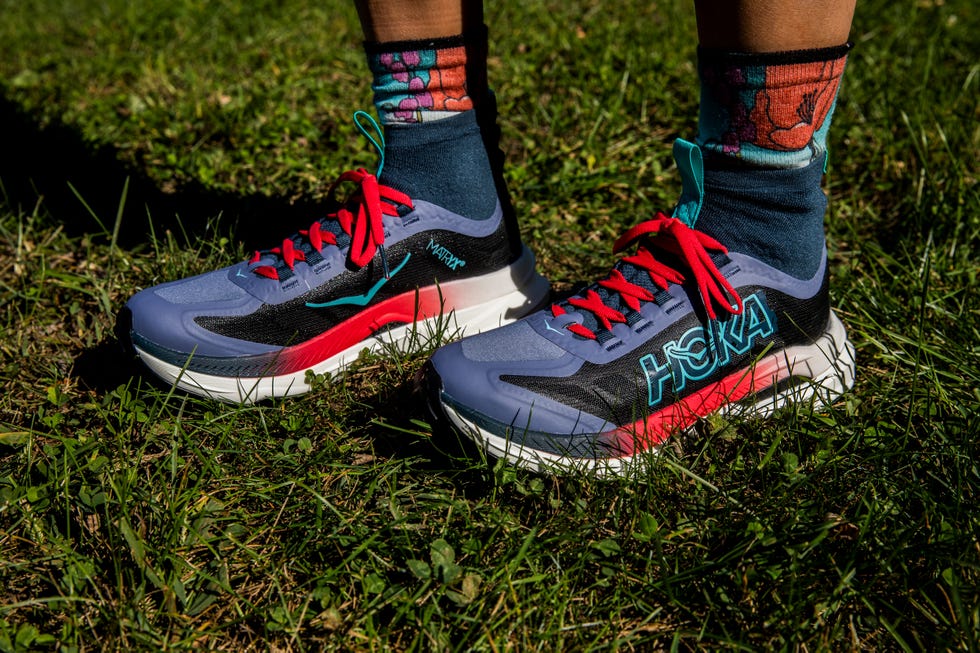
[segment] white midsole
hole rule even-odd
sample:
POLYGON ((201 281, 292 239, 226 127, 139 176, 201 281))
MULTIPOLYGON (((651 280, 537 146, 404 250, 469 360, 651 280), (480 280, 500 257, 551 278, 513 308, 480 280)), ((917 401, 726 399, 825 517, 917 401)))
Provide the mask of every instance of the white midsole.
MULTIPOLYGON (((791 375, 805 380, 753 404, 729 403, 716 412, 746 417, 767 417, 777 409, 792 403, 811 403, 816 410, 828 407, 854 384, 855 372, 855 354, 843 324, 832 311, 827 329, 813 344, 788 347, 758 361, 756 365, 777 365, 777 379, 791 375)), ((514 465, 535 471, 586 472, 598 475, 626 475, 636 467, 634 460, 657 452, 649 450, 629 456, 614 458, 577 458, 524 447, 520 443, 485 430, 476 424, 464 418, 448 404, 441 402, 444 413, 459 430, 473 440, 494 458, 503 458, 514 465)))
POLYGON ((394 328, 366 339, 307 369, 279 376, 237 377, 218 376, 190 370, 162 360, 136 346, 136 352, 151 371, 168 383, 190 393, 236 403, 251 403, 272 397, 282 397, 303 394, 311 389, 306 379, 308 370, 318 374, 334 374, 355 361, 365 349, 371 351, 409 351, 419 343, 427 346, 436 334, 446 338, 455 338, 495 328, 517 320, 538 307, 549 295, 549 282, 536 271, 533 253, 525 247, 520 257, 508 267, 479 277, 444 283, 440 288, 457 296, 465 296, 471 306, 394 328))

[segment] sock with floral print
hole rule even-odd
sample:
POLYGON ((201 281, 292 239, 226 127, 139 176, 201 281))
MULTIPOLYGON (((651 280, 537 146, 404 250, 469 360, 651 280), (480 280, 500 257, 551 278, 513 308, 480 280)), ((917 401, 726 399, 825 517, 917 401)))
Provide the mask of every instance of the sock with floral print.
POLYGON ((729 249, 754 256, 797 278, 808 278, 819 268, 824 248, 823 216, 828 202, 820 186, 826 159, 827 135, 850 44, 814 50, 753 54, 698 50, 701 96, 697 144, 704 158, 704 203, 696 227, 724 243, 729 249))
POLYGON ((454 116, 461 112, 473 109, 486 95, 486 32, 482 32, 436 39, 364 44, 373 78, 374 103, 382 123, 422 123, 454 116))

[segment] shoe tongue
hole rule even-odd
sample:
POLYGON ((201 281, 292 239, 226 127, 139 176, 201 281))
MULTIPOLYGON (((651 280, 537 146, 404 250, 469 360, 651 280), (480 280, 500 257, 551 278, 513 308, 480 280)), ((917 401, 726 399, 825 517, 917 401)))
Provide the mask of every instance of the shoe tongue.
POLYGON ((694 228, 697 219, 704 199, 704 173, 702 153, 698 145, 681 139, 676 139, 673 146, 673 154, 681 175, 682 185, 681 197, 673 212, 672 216, 682 221, 689 227, 694 228))
MULTIPOLYGON (((321 230, 332 233, 336 237, 337 243, 336 247, 341 250, 345 248, 350 244, 351 238, 342 228, 338 220, 327 218, 320 219, 321 230)), ((349 206, 348 209, 356 212, 357 206, 349 206)))

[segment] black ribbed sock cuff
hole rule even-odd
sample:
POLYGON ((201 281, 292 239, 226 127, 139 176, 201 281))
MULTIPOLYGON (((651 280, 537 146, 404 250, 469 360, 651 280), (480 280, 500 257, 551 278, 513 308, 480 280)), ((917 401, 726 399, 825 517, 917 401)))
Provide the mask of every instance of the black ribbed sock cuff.
POLYGON ((369 55, 425 49, 438 49, 486 44, 488 39, 488 28, 484 25, 465 32, 459 35, 427 39, 381 42, 365 41, 363 45, 365 52, 369 55))
POLYGON ((823 61, 831 61, 846 56, 853 47, 853 43, 848 42, 842 45, 824 48, 809 49, 775 52, 752 53, 738 52, 722 49, 706 48, 699 46, 697 52, 698 60, 701 65, 775 65, 802 64, 823 61))

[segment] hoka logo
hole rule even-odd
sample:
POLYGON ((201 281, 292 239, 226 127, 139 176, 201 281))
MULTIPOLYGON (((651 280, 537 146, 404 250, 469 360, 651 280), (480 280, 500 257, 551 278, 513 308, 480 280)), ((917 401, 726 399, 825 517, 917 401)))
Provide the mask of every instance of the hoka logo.
POLYGON ((442 245, 440 245, 430 238, 427 249, 434 256, 448 267, 455 271, 460 267, 464 267, 466 263, 465 260, 459 258, 442 245))
POLYGON ((666 361, 661 365, 652 354, 647 354, 640 359, 640 364, 644 371, 648 387, 648 402, 650 407, 658 405, 663 399, 668 381, 672 381, 673 391, 680 394, 689 382, 696 382, 711 376, 716 370, 730 362, 733 354, 740 355, 747 353, 756 341, 772 336, 776 329, 776 319, 760 292, 745 298, 743 312, 725 321, 710 320, 706 329, 700 326, 689 329, 679 339, 666 343, 662 349, 666 361))

